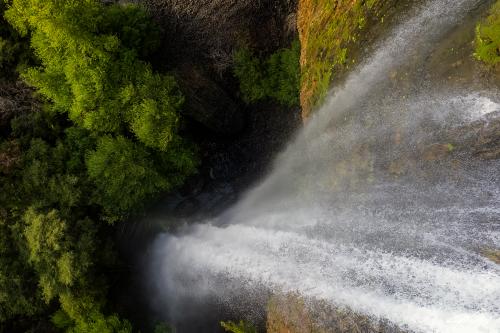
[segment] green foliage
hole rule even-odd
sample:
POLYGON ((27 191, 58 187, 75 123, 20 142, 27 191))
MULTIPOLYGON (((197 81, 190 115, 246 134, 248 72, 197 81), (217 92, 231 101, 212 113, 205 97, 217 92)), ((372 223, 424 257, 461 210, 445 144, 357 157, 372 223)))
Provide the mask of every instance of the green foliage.
POLYGON ((47 149, 41 141, 34 141, 28 154, 24 185, 31 188, 28 192, 40 198, 41 204, 47 206, 57 203, 70 208, 78 204, 85 198, 81 190, 87 182, 81 171, 81 162, 87 151, 92 150, 87 159, 88 176, 96 188, 92 196, 95 203, 104 207, 107 214, 119 214, 113 220, 119 219, 154 194, 180 185, 186 176, 194 172, 196 165, 196 160, 192 151, 177 134, 179 123, 178 111, 183 102, 183 98, 173 77, 153 72, 149 64, 140 59, 153 51, 157 43, 158 30, 141 7, 130 5, 120 6, 116 5, 106 6, 97 0, 76 1, 34 0, 13 0, 5 16, 22 33, 32 32, 31 44, 42 65, 28 69, 24 75, 25 79, 50 101, 52 110, 67 114, 77 127, 83 128, 87 133, 74 129, 67 136, 68 142, 59 141, 54 149, 47 149), (139 143, 124 139, 132 132, 139 143), (101 137, 97 148, 93 147, 96 137, 101 137), (64 167, 61 161, 69 161, 64 167), (85 145, 78 144, 82 139, 85 145), (78 140, 70 139, 76 135, 78 140), (160 167, 155 167, 156 161, 160 167))
POLYGON ((99 312, 92 312, 87 320, 78 320, 75 325, 75 326, 66 331, 69 333, 132 333, 132 327, 130 323, 126 320, 122 320, 116 315, 105 316, 99 312))
POLYGON ((3 16, 6 6, 4 0, 0 1, 0 79, 11 79, 15 77, 16 68, 22 69, 27 66, 31 59, 29 48, 29 40, 20 36, 5 20, 3 16))
POLYGON ((174 332, 172 328, 168 325, 164 323, 160 323, 155 325, 154 332, 152 333, 172 333, 174 332))
POLYGON ((237 333, 257 333, 257 329, 252 325, 249 323, 242 321, 238 323, 234 323, 233 321, 229 321, 225 322, 220 322, 221 326, 223 327, 226 332, 237 333))
MULTIPOLYGON (((9 0, 6 18, 19 32, 4 24, 0 28, 0 73, 9 85, 19 79, 13 68, 23 69, 22 77, 36 88, 45 105, 20 114, 10 122, 11 128, 0 136, 0 332, 9 331, 39 331, 41 322, 45 331, 124 333, 133 331, 131 324, 113 313, 116 306, 107 300, 107 281, 119 279, 111 240, 112 228, 99 220, 121 221, 155 195, 179 185, 197 166, 194 149, 177 134, 180 124, 178 112, 184 99, 172 76, 153 72, 147 60, 158 45, 158 29, 143 9, 134 5, 104 5, 98 0, 9 0), (39 63, 35 66, 27 44, 28 39, 39 63)), ((0 2, 0 12, 4 10, 4 2, 0 2)), ((2 128, 9 127, 6 120, 2 128)))
MULTIPOLYGON (((50 148, 33 132, 35 138, 27 155, 24 185, 29 193, 43 206, 57 205, 58 209, 80 206, 87 196, 82 190, 88 190, 92 183, 98 189, 92 194, 93 202, 104 207, 108 215, 117 213, 119 218, 159 191, 169 190, 181 183, 185 177, 195 171, 196 160, 192 150, 178 135, 179 119, 177 112, 183 103, 183 98, 173 77, 153 72, 149 64, 140 59, 148 56, 158 43, 158 30, 144 10, 135 5, 106 6, 97 0, 76 1, 36 0, 13 0, 5 16, 23 34, 31 33, 31 44, 42 66, 29 68, 22 76, 51 102, 51 109, 68 115, 77 127, 66 133, 65 141, 58 139, 56 147, 50 148), (82 172, 83 157, 91 150, 87 162, 89 182, 82 172), (114 148, 132 159, 128 162, 115 157, 114 148), (139 144, 124 138, 133 133, 139 144), (121 178, 117 177, 122 167, 126 171, 121 178), (97 149, 95 145, 98 137, 103 137, 97 149), (113 161, 106 171, 108 157, 113 161), (152 167, 157 161, 159 167, 152 167)), ((23 120, 13 126, 13 133, 24 133, 23 120)))
POLYGON ((249 49, 244 48, 235 53, 234 60, 235 64, 234 73, 240 82, 240 90, 243 95, 244 100, 248 103, 260 100, 266 97, 266 92, 263 87, 262 83, 265 77, 265 73, 262 62, 259 58, 255 57, 249 49))
POLYGON ((237 52, 234 59, 235 63, 234 73, 240 82, 240 90, 246 103, 252 103, 267 98, 271 98, 282 104, 289 106, 295 106, 299 104, 300 74, 299 57, 300 59, 300 43, 297 41, 293 41, 291 48, 278 50, 267 59, 263 60, 256 57, 247 49, 242 49, 237 52))
MULTIPOLYGON (((67 313, 65 310, 61 309, 57 311, 53 314, 51 319, 54 326, 69 333, 127 333, 132 332, 132 325, 126 320, 122 320, 115 314, 108 316, 106 316, 99 311, 97 304, 91 300, 82 306, 77 306, 77 312, 70 308, 71 313, 67 313)), ((85 300, 85 298, 78 298, 72 295, 62 296, 62 305, 64 309, 69 308, 69 305, 76 302, 81 302, 82 299, 85 300)))
POLYGON ((5 219, 0 217, 0 324, 17 316, 32 316, 36 314, 40 311, 41 304, 37 298, 36 284, 34 280, 34 274, 25 260, 23 260, 23 255, 19 250, 12 233, 13 231, 5 219))
POLYGON ((40 207, 50 207, 54 206, 66 213, 71 209, 86 204, 86 192, 89 186, 85 172, 84 158, 85 152, 93 146, 93 140, 86 136, 86 132, 76 128, 68 128, 64 140, 58 140, 54 148, 42 139, 33 139, 24 157, 24 167, 22 172, 23 188, 34 204, 40 207))
POLYGON ((76 124, 96 133, 103 134, 119 134, 131 130, 141 142, 147 146, 164 151, 169 150, 171 142, 177 139, 177 131, 179 123, 177 113, 184 100, 175 81, 171 76, 152 73, 150 65, 139 58, 141 54, 150 52, 158 41, 154 37, 159 35, 144 11, 134 5, 118 6, 106 6, 97 0, 78 1, 32 0, 14 0, 5 17, 22 33, 32 32, 31 44, 43 66, 29 68, 23 76, 30 84, 37 88, 42 95, 53 102, 53 109, 68 114, 70 119, 76 124))
POLYGON ((85 276, 93 265, 93 254, 95 250, 95 229, 92 222, 88 219, 79 221, 72 225, 72 230, 69 230, 69 224, 61 218, 57 210, 52 210, 45 214, 39 213, 33 208, 29 208, 23 217, 26 227, 24 231, 29 251, 29 260, 33 265, 39 276, 39 284, 42 290, 44 298, 47 302, 51 301, 54 297, 76 286, 80 288, 87 287, 85 276))
POLYGON ((106 208, 107 211, 118 214, 122 213, 139 204, 154 194, 164 190, 170 189, 176 184, 170 182, 170 179, 164 176, 157 170, 153 159, 148 151, 141 146, 121 136, 115 138, 109 137, 104 137, 100 139, 96 150, 89 153, 86 162, 90 179, 95 183, 98 195, 97 201, 106 208))
MULTIPOLYGON (((0 303, 5 303, 5 314, 0 318, 0 322, 11 319, 16 315, 33 316, 48 310, 50 305, 58 301, 63 312, 69 315, 71 324, 66 330, 76 327, 86 327, 82 330, 91 331, 94 319, 87 317, 88 313, 96 313, 96 330, 100 330, 104 324, 109 321, 102 311, 106 290, 101 277, 96 271, 96 267, 104 268, 108 257, 112 257, 107 247, 102 247, 104 240, 99 234, 102 224, 97 224, 84 215, 92 212, 89 199, 93 186, 87 175, 85 160, 85 154, 95 147, 95 141, 86 130, 74 126, 65 130, 55 142, 51 143, 36 137, 29 140, 31 136, 27 130, 24 139, 22 169, 14 170, 11 175, 4 176, 0 175, 2 188, 0 192, 0 201, 11 223, 4 228, 11 233, 4 233, 0 243, 6 243, 5 247, 9 247, 9 260, 0 260, 0 294, 3 298, 0 303), (2 282, 3 270, 10 279, 18 273, 19 278, 7 280, 8 284, 2 282), (45 306, 42 301, 51 303, 45 306), (16 246, 21 250, 15 251, 16 246)), ((53 323, 59 325, 64 321, 60 315, 53 318, 53 323)), ((111 317, 111 323, 116 321, 111 317)))
POLYGON ((154 74, 146 70, 138 77, 140 80, 136 86, 130 86, 123 90, 122 95, 123 100, 131 104, 131 108, 127 114, 128 121, 132 130, 138 139, 148 147, 155 148, 164 152, 173 148, 173 142, 179 139, 175 133, 178 127, 179 119, 176 112, 181 106, 183 102, 183 98, 179 91, 175 81, 173 77, 154 74))
POLYGON ((51 316, 51 320, 55 327, 59 328, 60 329, 65 329, 72 326, 74 322, 69 316, 66 312, 61 309, 59 309, 51 316))
POLYGON ((102 312, 101 290, 93 268, 96 263, 98 243, 96 235, 97 229, 95 224, 87 218, 71 223, 62 219, 59 212, 55 210, 51 210, 46 213, 41 213, 33 208, 29 208, 23 218, 26 225, 24 232, 29 253, 29 261, 35 269, 39 278, 39 285, 42 291, 44 299, 47 303, 54 299, 58 299, 62 307, 52 317, 52 321, 55 326, 70 332, 118 332, 122 333, 131 332, 131 326, 129 322, 120 320, 117 315, 106 316, 102 312))
POLYGON ((478 24, 476 28, 476 32, 475 51, 474 56, 479 60, 484 62, 489 65, 495 65, 500 62, 500 1, 497 1, 490 10, 490 14, 484 22, 478 24))

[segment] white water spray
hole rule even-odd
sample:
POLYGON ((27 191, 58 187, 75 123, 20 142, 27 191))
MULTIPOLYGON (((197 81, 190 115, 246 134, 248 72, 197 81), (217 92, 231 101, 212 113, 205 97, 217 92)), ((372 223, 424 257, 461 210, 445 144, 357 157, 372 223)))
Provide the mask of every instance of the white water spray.
POLYGON ((373 57, 349 77, 344 86, 334 90, 325 105, 277 160, 272 173, 234 207, 217 219, 189 227, 175 235, 165 234, 158 238, 154 246, 153 277, 159 297, 167 298, 173 310, 180 299, 196 301, 205 297, 234 298, 234 294, 265 290, 282 293, 297 293, 306 299, 324 301, 335 307, 344 307, 377 320, 386 320, 410 332, 500 332, 500 267, 480 254, 485 250, 500 248, 500 189, 498 161, 478 158, 471 147, 479 131, 483 131, 499 118, 500 105, 494 92, 447 91, 417 74, 411 88, 404 91, 394 90, 388 75, 389 71, 396 70, 408 60, 423 57, 437 39, 480 2, 472 0, 434 0, 425 6, 381 44, 373 57))

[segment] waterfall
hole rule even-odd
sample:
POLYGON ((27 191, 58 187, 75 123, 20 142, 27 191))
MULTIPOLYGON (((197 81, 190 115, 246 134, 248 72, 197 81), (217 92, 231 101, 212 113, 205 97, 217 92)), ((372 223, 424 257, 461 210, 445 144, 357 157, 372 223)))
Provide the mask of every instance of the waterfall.
POLYGON ((500 97, 497 91, 448 88, 445 80, 434 80, 422 67, 427 55, 441 38, 482 1, 475 0, 433 0, 420 7, 375 48, 373 56, 353 71, 342 86, 334 88, 325 103, 275 162, 271 173, 229 210, 217 218, 187 227, 173 234, 162 234, 156 239, 152 252, 150 278, 156 286, 155 297, 168 300, 170 316, 175 316, 177 306, 182 301, 216 297, 225 302, 246 303, 242 297, 258 297, 258 293, 294 293, 310 301, 320 301, 337 308, 345 308, 377 320, 385 320, 410 332, 500 332, 500 266, 483 255, 485 250, 500 249, 500 161, 481 157, 481 150, 475 146, 479 136, 495 133, 500 116, 500 97), (391 80, 391 72, 410 73, 403 83, 391 80))

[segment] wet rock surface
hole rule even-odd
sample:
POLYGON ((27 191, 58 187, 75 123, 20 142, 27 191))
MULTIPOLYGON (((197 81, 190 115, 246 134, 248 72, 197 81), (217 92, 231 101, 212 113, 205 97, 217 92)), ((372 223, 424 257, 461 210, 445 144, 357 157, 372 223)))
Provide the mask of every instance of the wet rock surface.
POLYGON ((189 118, 210 130, 215 134, 222 135, 232 135, 240 133, 244 126, 244 111, 226 92, 201 69, 192 64, 185 64, 176 72, 181 89, 187 97, 182 112, 184 116, 189 118))
POLYGON ((384 321, 371 319, 367 317, 353 312, 347 309, 338 308, 334 308, 322 302, 311 303, 307 303, 297 295, 290 294, 286 295, 276 295, 272 297, 268 305, 267 320, 267 333, 382 333, 402 333, 405 332, 384 321))
MULTIPOLYGON (((198 174, 188 180, 184 187, 174 195, 176 204, 173 209, 172 214, 192 222, 210 216, 215 216, 237 200, 241 193, 272 170, 272 162, 292 137, 301 123, 300 113, 299 109, 292 110, 274 105, 267 105, 263 104, 251 107, 248 113, 248 126, 237 136, 231 139, 222 138, 201 143, 202 159, 202 166, 198 174)), ((173 202, 170 196, 157 206, 165 207, 167 201, 173 202)), ((165 213, 164 208, 160 209, 165 213)))

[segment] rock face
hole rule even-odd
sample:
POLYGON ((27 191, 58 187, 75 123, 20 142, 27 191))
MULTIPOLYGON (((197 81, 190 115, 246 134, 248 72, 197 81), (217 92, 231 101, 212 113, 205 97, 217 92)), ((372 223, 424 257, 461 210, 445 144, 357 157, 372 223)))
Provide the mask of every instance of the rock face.
POLYGON ((177 72, 178 81, 183 92, 187 96, 183 110, 184 116, 188 117, 215 133, 225 135, 230 135, 238 133, 243 129, 244 123, 244 116, 243 112, 228 94, 201 69, 193 65, 187 64, 181 67, 177 72))
POLYGON ((233 53, 242 46, 254 48, 264 53, 270 53, 281 47, 287 46, 296 35, 295 15, 298 0, 140 0, 139 2, 146 6, 163 29, 163 38, 160 51, 155 62, 166 69, 175 69, 179 83, 186 98, 184 113, 186 117, 219 136, 231 136, 241 131, 245 125, 244 106, 238 102, 238 83, 232 74, 233 53))
POLYGON ((187 216, 215 214, 234 200, 237 194, 267 172, 269 165, 277 153, 281 151, 300 124, 300 109, 286 107, 267 101, 246 105, 239 97, 239 83, 232 73, 233 63, 233 53, 241 47, 250 47, 266 56, 282 47, 288 47, 297 36, 296 21, 297 0, 121 0, 128 2, 132 1, 144 5, 162 28, 161 48, 151 60, 156 68, 173 72, 186 98, 182 113, 186 120, 184 128, 199 148, 201 161, 198 177, 187 182, 192 184, 178 194, 180 202, 170 210, 160 213, 183 217, 187 216))
POLYGON ((294 21, 297 0, 166 0, 142 0, 150 9, 165 30, 165 41, 164 45, 175 46, 175 49, 164 49, 170 60, 186 59, 201 60, 213 71, 221 75, 230 68, 234 50, 240 46, 245 45, 258 48, 260 50, 273 50, 285 44, 296 35, 294 21))
POLYGON ((300 0, 298 7, 298 30, 301 43, 301 68, 302 82, 300 96, 303 118, 307 119, 315 107, 322 102, 333 80, 339 81, 353 63, 357 62, 360 57, 361 50, 366 48, 367 44, 372 43, 381 32, 375 31, 388 24, 389 19, 401 6, 409 1, 403 0, 375 0, 371 1, 355 0, 341 0, 337 1, 323 0, 300 0))
POLYGON ((404 332, 394 326, 382 321, 372 319, 355 313, 347 309, 335 308, 318 301, 314 304, 307 304, 297 295, 290 294, 288 295, 277 295, 272 297, 268 304, 267 323, 267 333, 400 333, 404 332))

